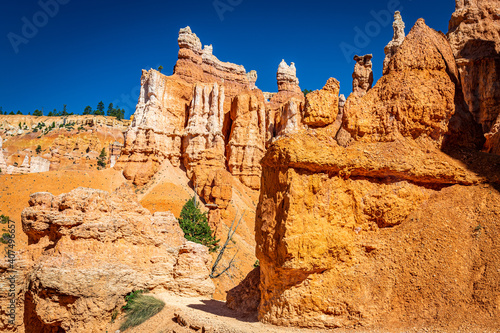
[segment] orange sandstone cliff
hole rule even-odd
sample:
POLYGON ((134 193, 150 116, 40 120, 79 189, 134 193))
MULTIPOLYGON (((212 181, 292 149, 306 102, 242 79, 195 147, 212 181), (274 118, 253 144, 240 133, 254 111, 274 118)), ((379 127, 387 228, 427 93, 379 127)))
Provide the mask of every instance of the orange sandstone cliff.
POLYGON ((262 161, 261 190, 255 225, 259 271, 252 272, 242 284, 228 293, 228 306, 241 311, 257 311, 261 321, 278 325, 329 328, 366 328, 393 329, 441 327, 452 332, 466 326, 488 331, 499 329, 497 300, 500 296, 499 250, 496 243, 500 232, 500 160, 497 155, 480 153, 482 138, 463 98, 461 73, 455 59, 452 47, 444 35, 429 28, 421 18, 397 47, 391 49, 384 75, 372 89, 356 90, 361 85, 353 84, 354 92, 338 110, 342 117, 340 130, 329 122, 311 122, 311 118, 333 109, 326 103, 319 104, 320 111, 307 111, 316 103, 306 102, 306 117, 296 126, 299 130, 274 140, 262 161), (317 126, 307 128, 306 123, 317 126))

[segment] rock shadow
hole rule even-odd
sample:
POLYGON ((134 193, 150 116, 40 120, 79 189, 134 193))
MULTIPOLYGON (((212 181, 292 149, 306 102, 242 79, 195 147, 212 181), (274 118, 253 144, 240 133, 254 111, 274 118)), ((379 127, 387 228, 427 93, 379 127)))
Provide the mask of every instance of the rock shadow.
POLYGON ((203 304, 191 304, 187 307, 194 309, 219 316, 224 317, 232 318, 242 322, 255 323, 259 322, 257 318, 257 313, 253 314, 241 314, 234 310, 232 310, 227 307, 225 302, 214 300, 202 300, 203 304))

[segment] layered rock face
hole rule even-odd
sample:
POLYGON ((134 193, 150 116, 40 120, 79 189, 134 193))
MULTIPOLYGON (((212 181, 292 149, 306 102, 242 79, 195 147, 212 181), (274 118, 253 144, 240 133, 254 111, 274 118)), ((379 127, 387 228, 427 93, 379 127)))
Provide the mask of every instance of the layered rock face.
MULTIPOLYGON (((259 319, 276 325, 331 328, 341 327, 396 328, 441 326, 453 330, 464 324, 477 323, 490 330, 498 329, 496 300, 500 295, 497 287, 500 277, 496 262, 500 254, 494 240, 500 229, 498 223, 500 174, 497 167, 498 157, 463 148, 442 152, 440 148, 449 131, 449 124, 460 100, 459 74, 451 48, 445 38, 419 20, 389 62, 386 74, 363 96, 353 92, 343 108, 342 128, 334 139, 327 127, 296 132, 273 141, 262 162, 261 194, 256 219, 257 256, 260 262, 260 292, 259 319), (350 136, 343 145, 339 140, 342 130, 350 136)), ((243 305, 251 302, 236 290, 230 299, 243 305)), ((240 289, 253 292, 254 288, 243 283, 240 289)))
POLYGON ((257 74, 254 70, 248 74, 243 66, 221 61, 216 58, 213 54, 213 49, 212 45, 203 47, 199 38, 191 31, 190 26, 180 30, 178 40, 180 51, 179 49, 178 60, 174 69, 174 75, 191 84, 200 83, 213 83, 224 84, 226 96, 229 98, 225 110, 229 112, 231 98, 235 97, 241 91, 255 88, 255 82, 257 79, 257 74))
MULTIPOLYGON (((110 156, 109 145, 116 141, 120 144, 123 140, 123 131, 127 128, 129 121, 118 121, 114 117, 90 116, 41 117, 15 115, 17 116, 0 116, 0 135, 5 134, 5 139, 3 143, 4 153, 4 159, 8 167, 4 168, 4 173, 16 174, 66 170, 81 170, 98 169, 97 161, 103 148, 108 156, 110 156), (17 129, 12 129, 15 122, 17 129), (21 130, 17 124, 21 124, 21 130)), ((115 150, 115 158, 119 156, 120 152, 115 150)))
MULTIPOLYGON (((260 260, 262 297, 259 308, 259 319, 268 323, 309 327, 377 327, 433 325, 458 325, 476 320, 498 327, 494 319, 499 314, 494 301, 499 295, 496 285, 500 275, 496 268, 486 269, 499 254, 494 241, 486 234, 478 243, 475 231, 486 225, 489 234, 496 235, 500 232, 496 216, 500 213, 499 194, 492 186, 467 186, 482 180, 459 162, 431 147, 423 148, 407 139, 386 143, 355 143, 346 149, 338 146, 327 136, 316 135, 297 135, 276 142, 264 158, 262 188, 256 223, 257 256, 260 260)), ((499 182, 498 171, 495 179, 482 179, 499 182)))
POLYGON ((458 71, 451 48, 445 37, 425 25, 424 20, 420 19, 414 26, 397 52, 392 58, 387 67, 387 74, 382 77, 374 88, 368 91, 361 99, 359 94, 354 93, 349 97, 345 106, 344 119, 344 127, 352 135, 354 139, 368 142, 391 141, 400 135, 416 139, 420 137, 430 139, 441 145, 448 130, 448 123, 455 111, 456 83, 458 83, 458 71))
POLYGON ((231 174, 238 178, 242 183, 253 189, 259 190, 260 186, 260 180, 261 170, 260 161, 264 155, 265 151, 266 130, 266 113, 265 104, 262 95, 252 94, 239 94, 233 101, 231 111, 232 128, 228 145, 228 167, 231 174))
POLYGON ((123 187, 111 194, 100 190, 80 188, 56 197, 49 193, 36 193, 31 196, 30 207, 25 209, 22 214, 23 230, 27 233, 29 240, 28 255, 33 262, 27 276, 24 315, 27 332, 46 332, 62 329, 66 332, 103 332, 114 310, 123 306, 123 296, 134 290, 144 289, 154 292, 168 292, 185 296, 209 296, 214 290, 207 266, 211 260, 206 247, 185 240, 177 221, 171 213, 156 213, 152 215, 135 201, 134 196, 129 188, 123 187))
POLYGON ((460 74, 465 100, 476 121, 481 124, 487 140, 485 150, 496 154, 500 153, 498 128, 494 126, 499 121, 500 111, 499 101, 500 97, 499 77, 500 59, 499 53, 500 49, 500 4, 496 0, 477 0, 469 1, 457 0, 456 9, 449 23, 449 31, 447 35, 456 58, 460 74))
POLYGON ((132 123, 126 133, 124 147, 121 158, 117 162, 116 167, 123 170, 126 178, 131 180, 137 185, 144 185, 157 172, 161 164, 165 159, 169 159, 172 164, 176 166, 180 165, 182 136, 188 108, 192 98, 192 89, 191 85, 182 80, 171 77, 167 77, 155 70, 143 71, 141 79, 141 92, 132 123))
POLYGON ((369 53, 368 55, 360 56, 355 55, 354 59, 356 62, 353 74, 352 73, 353 83, 353 94, 354 94, 360 97, 364 96, 368 90, 372 89, 373 79, 373 75, 372 64, 371 60, 373 56, 369 53))
POLYGON ((397 51, 403 42, 405 37, 405 25, 402 19, 400 12, 396 10, 394 17, 393 27, 394 33, 393 38, 384 49, 385 55, 383 66, 383 73, 386 74, 388 65, 391 59, 397 51))
MULTIPOLYGON (((230 174, 252 189, 259 189, 261 171, 260 160, 264 154, 265 147, 274 137, 300 129, 304 100, 296 73, 295 63, 289 66, 283 61, 279 66, 277 73, 278 93, 265 95, 256 87, 257 73, 253 71, 246 72, 243 66, 221 62, 213 55, 213 46, 203 47, 199 38, 187 27, 179 31, 179 57, 172 76, 167 77, 154 70, 144 71, 141 81, 141 94, 132 123, 126 134, 125 146, 115 167, 124 170, 124 176, 136 185, 143 186, 156 174, 164 160, 168 159, 173 166, 180 166, 181 160, 198 192, 203 198, 211 198, 207 203, 227 206, 231 196, 225 180, 221 196, 217 200, 218 190, 213 190, 216 180, 226 179, 230 174)), ((318 115, 317 124, 330 121, 321 119, 331 115, 318 115)), ((326 102, 325 98, 319 97, 318 103, 326 102)))

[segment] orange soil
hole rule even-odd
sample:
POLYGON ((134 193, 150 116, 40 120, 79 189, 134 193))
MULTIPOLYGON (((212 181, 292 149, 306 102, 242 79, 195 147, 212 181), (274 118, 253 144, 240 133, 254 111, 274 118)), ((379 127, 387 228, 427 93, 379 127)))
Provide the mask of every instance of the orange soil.
POLYGON ((30 194, 38 192, 49 192, 55 195, 66 193, 78 187, 88 187, 108 191, 112 191, 126 181, 121 172, 111 169, 107 169, 100 171, 95 170, 77 171, 53 171, 49 172, 20 175, 0 175, 0 213, 8 216, 15 222, 16 228, 16 237, 17 241, 16 245, 25 246, 27 241, 26 235, 22 232, 21 217, 22 210, 28 206, 30 194))

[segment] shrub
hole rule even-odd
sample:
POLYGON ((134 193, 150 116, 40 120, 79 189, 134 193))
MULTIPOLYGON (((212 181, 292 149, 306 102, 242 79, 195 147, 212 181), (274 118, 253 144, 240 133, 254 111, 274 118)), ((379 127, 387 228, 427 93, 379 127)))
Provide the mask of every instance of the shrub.
POLYGON ((0 239, 0 243, 7 244, 8 244, 10 239, 11 239, 11 235, 8 233, 3 233, 2 237, 0 239))
POLYGON ((193 197, 184 205, 181 211, 179 220, 180 228, 184 231, 186 239, 206 246, 208 247, 210 252, 215 252, 218 248, 218 240, 212 235, 212 231, 208 225, 207 214, 200 211, 194 197, 193 197))
POLYGON ((40 153, 42 150, 41 146, 39 144, 36 149, 36 153, 39 154, 40 154, 40 153))
POLYGON ((124 331, 129 328, 137 326, 141 324, 153 316, 161 311, 165 305, 164 302, 151 296, 143 295, 144 291, 138 290, 140 291, 135 291, 129 294, 125 297, 127 304, 123 308, 126 312, 126 319, 124 323, 120 326, 120 330, 124 331))

